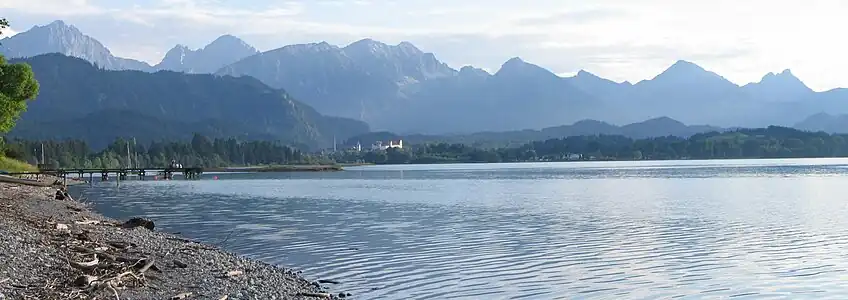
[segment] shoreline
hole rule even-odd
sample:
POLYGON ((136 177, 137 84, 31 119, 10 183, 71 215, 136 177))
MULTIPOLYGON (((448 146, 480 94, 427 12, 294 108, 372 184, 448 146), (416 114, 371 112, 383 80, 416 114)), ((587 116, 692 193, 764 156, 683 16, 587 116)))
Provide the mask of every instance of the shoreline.
POLYGON ((216 172, 220 173, 235 172, 323 172, 344 171, 343 167, 340 165, 281 165, 277 166, 267 166, 245 167, 233 167, 211 168, 203 168, 203 172, 216 172))
POLYGON ((4 242, 0 244, 0 298, 19 299, 77 299, 83 298, 114 299, 336 299, 351 296, 344 293, 330 294, 321 284, 304 279, 299 272, 236 255, 209 244, 201 243, 173 234, 156 231, 153 223, 142 219, 120 222, 93 211, 89 205, 73 200, 55 200, 55 188, 0 182, 0 237, 4 242), (155 229, 144 228, 148 224, 155 229))
MULTIPOLYGON (((545 163, 586 163, 609 162, 663 162, 684 161, 688 162, 711 161, 733 161, 750 160, 754 161, 759 160, 791 160, 830 159, 834 160, 843 159, 848 159, 848 156, 838 156, 836 157, 768 157, 746 158, 697 158, 675 159, 607 159, 585 160, 548 160, 526 161, 506 161, 494 162, 472 161, 444 161, 429 163, 381 163, 357 164, 351 166, 392 166, 415 165, 444 165, 473 164, 522 164, 545 163)), ((339 164, 344 165, 344 163, 339 164)))

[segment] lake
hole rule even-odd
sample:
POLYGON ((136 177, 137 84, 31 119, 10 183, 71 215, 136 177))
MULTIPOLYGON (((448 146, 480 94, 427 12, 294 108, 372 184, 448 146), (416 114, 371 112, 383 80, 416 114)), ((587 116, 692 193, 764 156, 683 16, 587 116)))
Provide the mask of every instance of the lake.
POLYGON ((373 166, 351 168, 337 173, 276 173, 206 174, 198 181, 129 181, 76 188, 104 214, 120 219, 143 215, 156 221, 157 229, 184 234, 252 258, 301 270, 309 279, 334 279, 341 282, 332 289, 354 293, 356 299, 590 299, 745 298, 844 299, 848 291, 848 159, 801 159, 793 160, 757 160, 419 165, 373 166))

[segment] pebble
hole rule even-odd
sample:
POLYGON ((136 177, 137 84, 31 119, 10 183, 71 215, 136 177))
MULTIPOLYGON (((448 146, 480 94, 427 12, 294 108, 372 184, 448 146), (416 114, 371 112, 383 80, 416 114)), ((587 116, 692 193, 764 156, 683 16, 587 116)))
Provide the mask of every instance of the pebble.
MULTIPOLYGON (((79 239, 77 235, 62 235, 54 224, 65 224, 72 231, 86 231, 85 240, 124 243, 131 246, 126 249, 109 248, 109 253, 118 253, 129 258, 142 259, 141 255, 153 257, 155 263, 151 270, 148 285, 127 285, 120 288, 121 299, 167 299, 186 292, 186 287, 195 286, 190 291, 197 295, 213 295, 217 299, 224 295, 234 296, 229 299, 292 299, 292 295, 303 293, 318 293, 321 289, 296 273, 262 262, 245 258, 201 244, 189 243, 176 239, 174 235, 146 229, 145 225, 128 228, 116 227, 109 224, 125 224, 90 211, 89 207, 74 201, 53 200, 54 189, 37 187, 22 186, 0 183, 0 242, 0 251, 4 256, 0 261, 0 272, 13 274, 15 285, 46 287, 35 289, 9 289, 1 285, 0 299, 66 299, 71 292, 79 289, 72 282, 84 272, 72 268, 66 261, 87 261, 91 259, 71 250, 70 245, 92 245, 79 239), (238 280, 220 276, 223 271, 242 270, 249 271, 237 276, 238 280), (103 224, 75 224, 84 220, 98 220, 103 224)), ((97 299, 107 299, 98 294, 97 299)), ((149 227, 154 228, 152 220, 149 227)))

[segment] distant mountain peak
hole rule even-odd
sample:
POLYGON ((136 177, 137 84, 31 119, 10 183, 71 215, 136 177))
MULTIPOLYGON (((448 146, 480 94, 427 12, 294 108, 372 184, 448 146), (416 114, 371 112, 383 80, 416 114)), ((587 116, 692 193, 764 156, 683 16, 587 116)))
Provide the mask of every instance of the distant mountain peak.
POLYGON ((654 86, 701 86, 705 85, 710 86, 712 90, 716 88, 723 89, 730 89, 738 86, 725 78, 713 72, 709 71, 698 65, 692 62, 684 60, 679 60, 651 80, 643 80, 636 84, 638 86, 643 86, 647 85, 654 86))
POLYGON ((390 47, 386 44, 375 40, 370 38, 365 38, 354 42, 344 47, 345 50, 352 51, 350 50, 359 51, 364 51, 372 53, 381 52, 390 47))
POLYGON ((236 47, 242 47, 249 48, 253 49, 253 47, 248 44, 243 40, 233 35, 227 34, 220 36, 207 45, 205 48, 215 45, 222 45, 236 47))
POLYGON ((684 60, 679 60, 669 67, 664 73, 682 73, 687 72, 685 73, 696 72, 708 72, 704 68, 692 62, 684 60))
POLYGON ((357 52, 360 54, 367 53, 385 55, 394 55, 400 53, 410 56, 421 55, 425 53, 409 42, 404 41, 394 46, 389 45, 379 41, 374 40, 370 38, 365 38, 350 44, 343 49, 349 51, 357 52))
POLYGON ((588 126, 607 125, 611 125, 609 123, 593 119, 582 119, 578 121, 573 123, 572 126, 588 126))
POLYGON ((8 57, 30 57, 50 53, 60 53, 64 55, 81 58, 93 63, 102 68, 113 70, 149 70, 150 66, 144 62, 116 57, 101 43, 95 39, 83 33, 77 28, 60 19, 45 25, 37 25, 26 31, 4 39, 1 51, 8 57))
POLYGON ((526 63, 522 58, 518 57, 513 57, 506 61, 503 65, 511 65, 526 64, 526 63))
POLYGON ((371 38, 365 38, 358 40, 348 45, 348 47, 350 46, 375 45, 386 45, 383 43, 375 40, 371 38))
POLYGON ((593 79, 597 79, 609 81, 610 80, 608 80, 588 71, 582 69, 577 72, 577 74, 573 77, 580 78, 593 79))
POLYGON ((337 47, 330 44, 324 41, 317 43, 296 44, 284 46, 284 47, 277 49, 278 50, 286 51, 291 53, 309 51, 325 51, 333 49, 337 49, 337 47))
POLYGON ((242 41, 241 39, 231 34, 223 34, 214 40, 213 43, 217 41, 228 41, 226 40, 233 41, 242 41))
POLYGON ((504 71, 514 70, 527 67, 529 64, 519 57, 514 57, 504 62, 506 63, 503 63, 500 69, 497 73, 501 73, 504 71))
POLYGON ((549 70, 537 65, 529 63, 525 61, 519 57, 513 57, 504 63, 495 75, 496 76, 502 76, 506 74, 514 75, 519 74, 523 76, 545 76, 550 77, 561 78, 549 70))
POLYGON ((597 77, 597 76, 585 70, 581 69, 582 70, 579 70, 575 76, 576 77, 597 77))
POLYGON ((791 71, 790 69, 786 69, 779 73, 770 72, 765 75, 764 76, 761 81, 764 81, 769 79, 778 78, 790 78, 797 79, 791 71))
POLYGON ((811 89, 792 73, 790 69, 786 69, 777 74, 770 72, 763 76, 759 82, 750 83, 742 87, 749 91, 769 98, 773 100, 792 100, 799 96, 815 92, 811 89))
POLYGON ((649 123, 669 124, 674 124, 685 125, 684 123, 674 119, 667 116, 661 116, 644 121, 643 123, 649 123))
MULTIPOLYGON (((70 26, 66 24, 63 20, 56 20, 46 25, 40 27, 73 27, 75 26, 70 26)), ((40 26, 35 26, 38 27, 40 26)))
POLYGON ((74 35, 78 35, 83 36, 84 34, 76 27, 72 25, 68 24, 62 20, 56 20, 48 24, 39 26, 33 26, 32 30, 47 29, 56 32, 66 32, 74 35))
POLYGON ((835 116, 828 113, 824 112, 821 112, 814 114, 807 118, 831 118, 835 116))
POLYGON ((397 47, 404 51, 416 53, 423 53, 423 51, 422 51, 410 42, 406 41, 402 41, 395 47, 397 47))
POLYGON ((487 77, 491 75, 489 73, 482 69, 473 67, 474 66, 463 66, 459 71, 459 75, 465 77, 473 76, 478 77, 487 77))
POLYGON ((225 34, 220 36, 202 48, 193 50, 184 45, 179 44, 167 52, 165 56, 160 63, 154 67, 158 70, 167 70, 190 73, 212 73, 225 66, 252 55, 259 53, 259 51, 239 38, 229 34, 225 34))

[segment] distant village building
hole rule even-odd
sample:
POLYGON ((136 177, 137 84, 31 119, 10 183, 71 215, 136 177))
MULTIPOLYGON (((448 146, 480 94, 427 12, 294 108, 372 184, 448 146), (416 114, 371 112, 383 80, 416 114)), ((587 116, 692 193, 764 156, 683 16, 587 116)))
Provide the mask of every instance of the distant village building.
POLYGON ((372 146, 372 150, 386 150, 389 148, 393 148, 402 149, 403 147, 403 140, 399 140, 398 143, 394 143, 394 142, 390 140, 387 145, 382 142, 383 141, 378 141, 374 144, 372 146))

